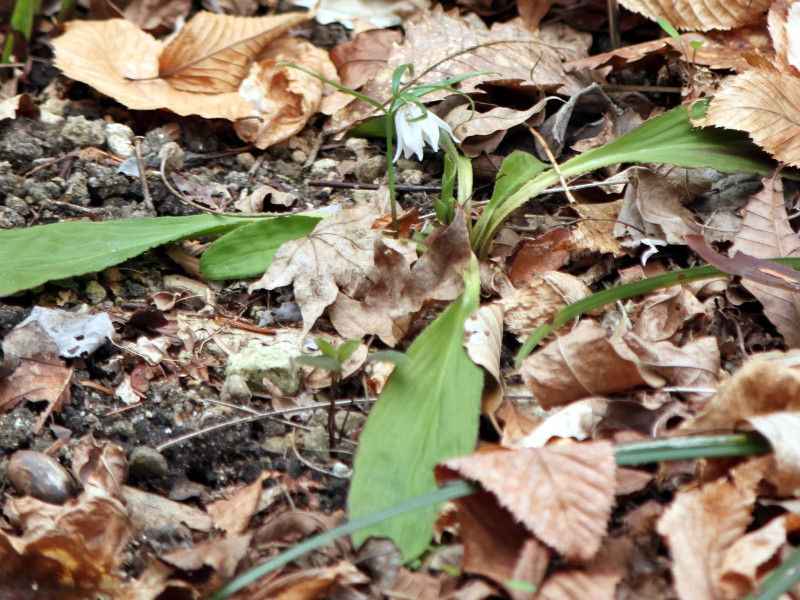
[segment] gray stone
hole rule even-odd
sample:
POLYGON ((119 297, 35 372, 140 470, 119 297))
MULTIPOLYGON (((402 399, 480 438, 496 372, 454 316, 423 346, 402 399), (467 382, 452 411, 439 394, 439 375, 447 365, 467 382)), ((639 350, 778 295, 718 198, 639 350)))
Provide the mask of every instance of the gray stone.
POLYGON ((279 437, 273 437, 266 439, 262 446, 265 451, 281 455, 285 455, 289 450, 291 446, 290 440, 285 436, 281 436, 279 437))
POLYGON ((226 378, 234 374, 239 375, 245 380, 251 390, 261 392, 266 391, 262 381, 265 377, 282 391, 284 395, 291 396, 297 392, 299 385, 299 377, 291 355, 285 350, 280 348, 263 346, 247 347, 229 358, 226 370, 226 378))
POLYGON ((41 141, 34 136, 31 122, 26 119, 15 119, 0 122, 0 159, 7 159, 15 167, 31 162, 44 156, 41 141))
POLYGON ((158 156, 159 164, 163 163, 165 171, 177 171, 182 169, 184 165, 184 151, 176 142, 167 142, 158 150, 158 156))
POLYGON ((131 476, 141 481, 162 479, 167 476, 168 468, 167 461, 160 453, 153 449, 146 446, 139 446, 132 451, 129 460, 129 472, 131 476))
POLYGON ((0 229, 9 229, 23 227, 25 226, 25 219, 12 209, 4 206, 0 206, 0 229))
POLYGON ((348 138, 345 143, 345 148, 348 150, 357 154, 365 150, 370 146, 370 142, 364 138, 354 138, 348 138))
POLYGON ((240 165, 244 169, 249 171, 254 165, 256 160, 252 153, 247 152, 243 152, 236 155, 236 160, 240 165))
POLYGON ((362 412, 352 411, 338 410, 335 415, 335 425, 338 433, 344 424, 344 434, 347 438, 352 439, 362 430, 366 422, 367 418, 362 412))
POLYGON ((71 174, 67 180, 63 198, 64 201, 83 206, 88 206, 91 201, 87 184, 87 177, 83 172, 77 171, 71 174))
POLYGON ((301 448, 309 452, 312 452, 315 459, 322 462, 326 462, 330 460, 330 455, 329 436, 325 427, 321 426, 316 426, 309 430, 304 432, 299 436, 298 445, 301 448))
POLYGON ((339 165, 339 161, 332 159, 324 158, 326 159, 320 159, 314 162, 311 167, 310 172, 311 176, 320 177, 327 176, 331 171, 335 171, 339 165))
POLYGON ((382 155, 377 155, 358 162, 355 169, 356 176, 359 181, 370 183, 386 174, 387 166, 386 157, 382 155))
POLYGON ((118 123, 108 123, 105 128, 107 138, 106 142, 108 149, 119 158, 126 159, 134 156, 135 150, 132 141, 134 137, 134 132, 126 125, 118 123))
POLYGON ((21 198, 12 194, 5 196, 4 205, 23 217, 28 216, 31 212, 26 202, 21 198))
POLYGON ((292 161, 296 163, 301 165, 305 163, 309 156, 301 149, 297 149, 292 152, 291 157, 292 161))
POLYGON ((232 374, 224 381, 220 394, 220 399, 224 402, 228 403, 241 404, 248 402, 251 398, 252 394, 244 378, 237 374, 232 374))
POLYGON ((65 118, 61 115, 52 113, 44 109, 40 109, 39 122, 46 128, 56 130, 62 127, 65 123, 65 118))
POLYGON ((401 172, 401 177, 404 183, 408 185, 412 185, 416 186, 422 184, 424 180, 424 174, 421 170, 415 169, 407 169, 401 172))
POLYGON ((103 146, 106 138, 104 128, 104 123, 101 121, 90 121, 81 115, 67 117, 66 122, 61 132, 61 140, 69 146, 76 147, 103 146))
POLYGON ((87 297, 93 305, 97 305, 104 301, 107 293, 104 287, 96 281, 93 280, 87 283, 85 291, 87 297))

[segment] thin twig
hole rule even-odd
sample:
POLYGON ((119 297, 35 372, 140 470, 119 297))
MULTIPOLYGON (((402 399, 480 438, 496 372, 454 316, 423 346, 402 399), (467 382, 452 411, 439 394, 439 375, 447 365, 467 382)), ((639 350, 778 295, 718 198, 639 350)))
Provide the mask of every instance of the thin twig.
POLYGON ((541 144, 547 155, 562 184, 565 193, 570 203, 577 204, 577 202, 573 196, 557 162, 548 145, 544 138, 534 128, 529 126, 528 129, 541 144))
POLYGON ((150 196, 146 178, 146 170, 142 156, 141 147, 142 136, 136 136, 134 139, 134 145, 136 158, 145 206, 147 211, 150 216, 156 216, 156 212, 151 195, 150 196))

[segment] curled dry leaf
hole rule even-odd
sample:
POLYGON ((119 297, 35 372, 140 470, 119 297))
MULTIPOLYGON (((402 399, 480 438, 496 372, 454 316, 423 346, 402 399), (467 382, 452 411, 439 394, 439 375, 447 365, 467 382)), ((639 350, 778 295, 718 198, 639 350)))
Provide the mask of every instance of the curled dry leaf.
POLYGON ((766 525, 739 538, 730 548, 726 554, 721 569, 719 587, 724 597, 731 600, 742 598, 752 591, 763 574, 763 570, 766 565, 776 554, 787 541, 786 515, 782 515, 773 519, 766 525))
POLYGON ((470 358, 474 363, 482 367, 490 379, 484 382, 481 405, 482 413, 488 415, 494 422, 494 414, 503 399, 503 380, 500 373, 500 359, 503 331, 503 307, 495 303, 482 306, 465 322, 465 347, 470 358))
POLYGON ((607 442, 592 442, 533 449, 510 450, 497 448, 477 452, 469 456, 446 461, 443 466, 463 477, 479 483, 484 489, 493 493, 501 504, 541 540, 562 554, 569 560, 586 561, 596 555, 605 532, 613 504, 616 463, 612 445, 607 442))
MULTIPOLYGON (((744 216, 739 231, 735 236, 732 251, 740 251, 759 258, 788 257, 800 255, 800 242, 789 223, 784 200, 783 186, 781 177, 777 175, 769 179, 765 179, 762 191, 752 196, 744 210, 744 216)), ((742 284, 764 305, 764 313, 783 337, 787 345, 795 347, 800 346, 800 293, 767 285, 750 279, 743 279, 742 284)))
POLYGON ((711 101, 706 117, 695 121, 696 125, 706 126, 711 125, 747 132, 752 140, 779 161, 796 167, 800 165, 800 79, 797 70, 791 67, 781 67, 761 58, 757 67, 725 80, 711 101))
POLYGON ((275 68, 275 63, 283 60, 295 62, 329 78, 336 79, 335 69, 324 52, 305 42, 282 36, 287 30, 307 19, 310 13, 294 13, 277 16, 251 18, 199 13, 167 45, 157 40, 128 21, 117 19, 105 21, 71 21, 66 26, 66 32, 54 41, 55 63, 68 77, 88 84, 132 109, 144 110, 167 109, 181 115, 195 114, 207 118, 223 118, 237 123, 237 131, 244 139, 263 149, 298 132, 320 105, 323 93, 322 84, 315 79, 287 67, 275 68))
POLYGON ((771 0, 737 0, 725 2, 721 0, 622 0, 621 4, 630 10, 641 14, 653 20, 663 18, 680 30, 692 30, 707 31, 713 29, 725 30, 744 25, 755 20, 770 7, 771 0))
MULTIPOLYGON (((706 600, 720 597, 719 584, 723 562, 728 551, 737 539, 741 537, 752 519, 751 514, 755 500, 755 488, 759 478, 745 476, 743 481, 734 476, 733 482, 724 477, 701 487, 679 491, 667 510, 658 521, 657 530, 664 537, 670 549, 673 563, 672 572, 678 596, 683 600, 706 600)), ((739 467, 733 472, 755 468, 746 463, 743 467, 739 467)))

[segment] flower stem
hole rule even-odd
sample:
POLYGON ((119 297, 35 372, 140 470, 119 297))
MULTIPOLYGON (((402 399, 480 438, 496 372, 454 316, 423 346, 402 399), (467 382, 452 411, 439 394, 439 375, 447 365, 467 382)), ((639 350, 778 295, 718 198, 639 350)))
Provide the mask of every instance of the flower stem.
POLYGON ((399 231, 397 219, 396 195, 394 179, 393 156, 393 110, 386 115, 386 138, 387 174, 387 178, 389 190, 392 221, 392 227, 394 231, 394 238, 397 239, 399 235, 399 231))

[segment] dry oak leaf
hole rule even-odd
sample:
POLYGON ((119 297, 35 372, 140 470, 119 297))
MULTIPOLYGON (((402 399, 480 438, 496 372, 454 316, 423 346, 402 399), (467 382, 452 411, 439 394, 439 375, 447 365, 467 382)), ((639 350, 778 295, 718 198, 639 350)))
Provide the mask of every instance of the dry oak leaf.
MULTIPOLYGON (((293 284, 295 299, 300 306, 303 319, 303 336, 307 333, 326 308, 335 301, 340 291, 352 298, 360 298, 380 280, 380 269, 374 265, 374 249, 376 240, 383 236, 382 231, 370 229, 378 214, 373 206, 367 206, 351 209, 345 209, 336 214, 321 221, 309 236, 283 244, 276 253, 272 263, 266 273, 250 286, 250 290, 265 289, 269 290, 293 284)), ((416 257, 415 244, 384 239, 383 243, 401 252, 409 261, 416 257)))
POLYGON ((708 31, 712 29, 728 30, 754 21, 769 8, 772 0, 736 0, 724 2, 720 0, 622 0, 621 4, 628 9, 641 14, 655 21, 659 18, 663 18, 680 30, 689 30, 708 31))
MULTIPOLYGON (((758 258, 791 257, 800 256, 800 242, 789 223, 784 200, 782 179, 777 175, 769 179, 765 179, 763 190, 752 196, 744 210, 744 215, 739 231, 735 236, 732 252, 742 252, 758 258)), ((751 279, 743 278, 741 284, 762 303, 765 315, 775 326, 789 347, 800 347, 800 293, 759 283, 751 279)))
POLYGON ((665 538, 670 549, 673 563, 672 574, 678 596, 683 600, 709 600, 719 598, 719 581, 725 556, 735 541, 741 537, 752 520, 751 512, 755 501, 755 487, 759 480, 745 472, 742 478, 736 477, 737 473, 753 469, 752 463, 745 463, 733 470, 732 482, 725 477, 700 487, 680 491, 657 523, 657 532, 665 538))
MULTIPOLYGON (((414 64, 415 76, 410 83, 416 85, 437 83, 451 77, 484 71, 490 74, 469 78, 459 84, 459 89, 466 93, 477 91, 479 84, 499 80, 537 90, 556 90, 568 96, 587 86, 590 78, 583 74, 565 74, 562 61, 585 56, 585 48, 576 44, 549 44, 516 23, 495 24, 490 30, 475 14, 461 18, 456 11, 446 12, 438 5, 432 11, 428 11, 417 21, 406 24, 406 37, 402 44, 395 46, 387 62, 363 88, 362 93, 381 102, 390 101, 392 76, 396 68, 404 64, 414 64)), ((326 133, 339 133, 364 120, 378 115, 374 107, 362 101, 355 101, 334 115, 326 126, 326 133)), ((440 100, 450 93, 442 92, 425 96, 425 102, 440 100)))
POLYGON ((778 161, 796 167, 800 166, 800 98, 797 93, 800 88, 800 76, 795 68, 777 66, 763 59, 757 67, 727 79, 711 101, 705 118, 692 121, 695 125, 704 126, 712 125, 746 132, 754 142, 768 152, 778 161))
POLYGON ((606 531, 614 500, 616 461, 612 445, 607 442, 592 442, 531 449, 511 450, 495 448, 477 452, 469 456, 446 461, 443 466, 463 477, 478 483, 486 490, 495 495, 501 505, 541 540, 559 552, 568 560, 585 561, 595 556, 606 531))
POLYGON ((243 138, 262 148, 294 134, 287 126, 297 119, 298 112, 304 115, 303 125, 319 106, 322 86, 316 79, 286 67, 275 70, 274 61, 291 60, 335 79, 335 69, 325 53, 304 42, 285 42, 278 56, 264 57, 264 52, 290 28, 306 20, 310 13, 294 13, 277 16, 251 18, 199 13, 166 45, 125 20, 115 19, 104 21, 72 21, 67 24, 65 33, 53 41, 56 56, 54 63, 68 77, 88 84, 132 109, 143 110, 167 109, 181 115, 195 114, 207 118, 220 118, 248 124, 243 138), (253 135, 267 129, 275 129, 272 134, 262 139, 253 135), (276 93, 276 98, 258 96, 259 92, 276 93), (327 63, 320 65, 322 54, 327 63))

